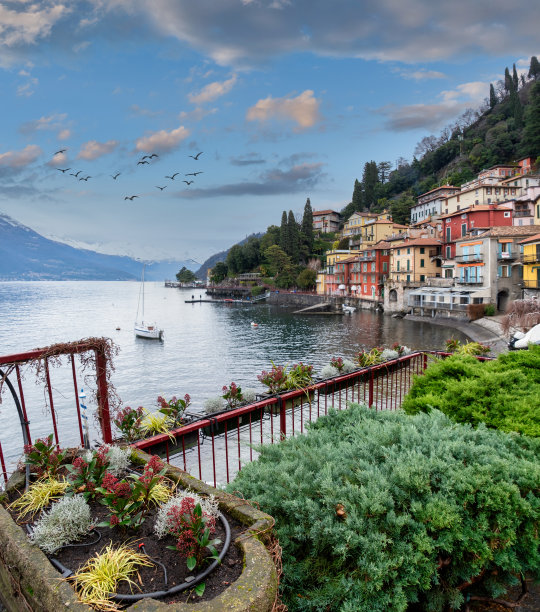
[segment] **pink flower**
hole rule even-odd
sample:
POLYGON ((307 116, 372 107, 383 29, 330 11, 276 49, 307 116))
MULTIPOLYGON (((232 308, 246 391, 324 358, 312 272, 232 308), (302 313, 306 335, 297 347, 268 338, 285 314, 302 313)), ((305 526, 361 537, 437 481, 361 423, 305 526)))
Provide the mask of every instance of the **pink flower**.
POLYGON ((103 488, 107 489, 110 493, 114 493, 114 489, 117 483, 118 483, 118 479, 108 472, 106 472, 103 478, 102 483, 103 488))
POLYGON ((131 488, 128 482, 120 482, 115 485, 114 492, 118 497, 125 498, 129 498, 131 494, 131 488))
POLYGON ((118 516, 113 514, 110 518, 110 527, 113 527, 119 524, 120 520, 119 520, 118 516))

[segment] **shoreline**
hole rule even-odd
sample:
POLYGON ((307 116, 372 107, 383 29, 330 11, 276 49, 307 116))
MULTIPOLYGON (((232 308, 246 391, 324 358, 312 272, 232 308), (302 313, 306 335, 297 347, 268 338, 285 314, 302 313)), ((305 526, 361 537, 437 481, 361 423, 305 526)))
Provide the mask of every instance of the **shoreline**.
POLYGON ((429 318, 415 315, 405 315, 405 319, 413 321, 426 322, 449 328, 457 329, 468 337, 472 341, 480 343, 491 347, 491 351, 492 355, 497 355, 508 351, 508 341, 501 328, 500 320, 503 316, 484 317, 473 322, 463 321, 442 317, 429 318))

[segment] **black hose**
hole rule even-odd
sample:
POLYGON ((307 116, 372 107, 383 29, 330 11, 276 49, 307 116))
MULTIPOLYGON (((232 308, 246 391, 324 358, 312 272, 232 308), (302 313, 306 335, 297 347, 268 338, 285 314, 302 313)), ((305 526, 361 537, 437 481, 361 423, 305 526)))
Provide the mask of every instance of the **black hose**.
MULTIPOLYGON (((229 548, 231 540, 231 532, 229 524, 227 520, 223 514, 218 512, 218 516, 224 527, 226 536, 224 545, 217 559, 202 572, 198 574, 190 580, 178 585, 172 587, 166 590, 156 591, 148 593, 130 594, 108 594, 114 601, 136 601, 147 598, 158 598, 176 594, 192 587, 200 582, 214 570, 223 559, 229 548)), ((73 574, 72 570, 66 567, 56 559, 49 558, 54 567, 61 572, 63 577, 67 577, 73 574)))
MULTIPOLYGON (((26 425, 29 425, 29 421, 25 420, 19 400, 16 392, 11 382, 5 373, 0 369, 0 376, 6 383, 10 391, 14 401, 18 413, 22 431, 24 444, 28 445, 30 442, 28 438, 26 429, 26 425)), ((29 486, 30 478, 30 465, 26 462, 26 479, 25 490, 27 490, 29 486)))

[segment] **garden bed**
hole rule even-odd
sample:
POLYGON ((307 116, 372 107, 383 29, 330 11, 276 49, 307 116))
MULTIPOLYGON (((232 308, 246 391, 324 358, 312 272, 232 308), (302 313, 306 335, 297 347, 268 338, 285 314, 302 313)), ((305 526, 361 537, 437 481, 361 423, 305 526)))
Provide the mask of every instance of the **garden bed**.
MULTIPOLYGON (((195 604, 197 610, 270 610, 274 601, 277 589, 276 571, 272 560, 259 538, 268 533, 272 523, 271 518, 253 508, 244 501, 210 487, 174 467, 168 466, 167 475, 183 488, 187 488, 203 496, 213 494, 218 500, 221 513, 225 515, 231 530, 231 544, 221 563, 204 579, 205 589, 202 596, 196 595, 191 588, 159 598, 159 602, 152 597, 135 602, 119 603, 120 607, 141 611, 166 609, 173 611, 191 610, 195 604)), ((53 567, 45 554, 30 542, 22 526, 16 524, 12 515, 5 508, 0 508, 0 598, 10 612, 28 609, 55 612, 62 610, 90 610, 78 600, 74 590, 53 567)), ((54 553, 53 557, 65 568, 75 570, 90 557, 107 545, 130 541, 136 547, 144 541, 144 552, 167 568, 168 586, 164 585, 164 571, 158 563, 140 569, 135 579, 136 585, 149 594, 181 584, 198 570, 188 571, 185 558, 165 547, 176 543, 171 535, 158 540, 153 531, 153 515, 149 515, 137 530, 123 530, 99 527, 102 537, 100 541, 92 543, 96 538, 94 534, 86 538, 82 547, 66 547, 54 553)), ((107 507, 92 504, 92 517, 98 520, 107 517, 107 507)), ((227 535, 221 521, 216 521, 216 536, 224 543, 227 535)), ((120 583, 117 593, 131 593, 127 583, 120 583)), ((138 459, 144 463, 150 456, 138 451, 138 459)))

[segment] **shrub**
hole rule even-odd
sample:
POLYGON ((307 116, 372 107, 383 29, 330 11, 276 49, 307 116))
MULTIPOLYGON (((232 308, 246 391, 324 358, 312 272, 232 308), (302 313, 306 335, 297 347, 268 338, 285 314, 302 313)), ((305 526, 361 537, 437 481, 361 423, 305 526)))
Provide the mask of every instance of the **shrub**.
POLYGON ((87 534, 91 527, 91 516, 90 507, 82 495, 77 495, 72 497, 65 497, 54 503, 48 512, 44 512, 36 524, 30 536, 31 541, 45 552, 51 554, 64 545, 79 540, 87 534))
POLYGON ((185 490, 177 493, 159 508, 154 525, 154 533, 161 539, 171 532, 173 525, 172 518, 170 512, 172 508, 180 508, 183 499, 186 497, 193 498, 195 505, 200 505, 204 513, 215 518, 218 516, 218 503, 215 497, 211 495, 207 497, 202 497, 196 493, 185 490))
POLYGON ((354 371, 358 368, 357 367, 352 361, 345 359, 343 363, 343 373, 349 373, 354 371))
POLYGON ((225 385, 221 388, 223 393, 222 397, 226 402, 228 408, 232 409, 236 407, 242 403, 244 399, 241 387, 237 386, 233 380, 229 386, 225 385))
POLYGON ((215 413, 220 412, 225 409, 225 404, 222 396, 212 397, 205 400, 204 406, 204 410, 206 414, 211 414, 215 413))
POLYGON ((401 407, 409 414, 428 411, 432 408, 437 408, 458 422, 476 425, 482 422, 489 426, 506 431, 514 431, 536 437, 540 436, 540 406, 538 402, 540 395, 540 346, 532 346, 526 351, 513 352, 499 355, 495 361, 480 362, 470 355, 456 354, 443 360, 433 362, 422 375, 415 377, 414 382, 401 407))
POLYGON ((328 364, 322 368, 320 375, 323 379, 335 377, 339 375, 339 373, 338 369, 330 364, 328 364))
POLYGON ((467 304, 467 315, 470 321, 473 321, 484 317, 485 308, 485 304, 467 304))
POLYGON ((297 364, 294 364, 290 369, 287 375, 286 386, 287 389, 300 389, 310 385, 313 381, 313 365, 306 365, 301 362, 297 364))
POLYGON ((257 390, 252 388, 245 388, 242 393, 243 394, 243 398, 245 403, 248 404, 254 403, 256 400, 257 390))
POLYGON ((486 304, 484 308, 484 315, 487 316, 494 316, 496 311, 495 305, 490 303, 488 304, 486 304))
POLYGON ((39 477, 54 477, 57 473, 68 451, 56 447, 56 445, 53 441, 53 434, 51 433, 48 437, 36 440, 33 444, 24 445, 25 463, 31 465, 31 471, 39 477))
POLYGON ((446 606, 456 608, 464 602, 463 586, 478 580, 491 596, 500 594, 502 586, 515 581, 515 574, 528 572, 540 579, 539 529, 540 441, 467 426, 457 426, 439 411, 410 417, 401 412, 376 412, 354 404, 347 410, 332 412, 309 426, 307 435, 291 438, 279 444, 262 446, 258 460, 245 466, 229 488, 256 502, 276 520, 276 530, 283 553, 282 596, 290 611, 342 610, 348 612, 404 612, 411 603, 418 603, 422 609, 439 612, 446 606))

